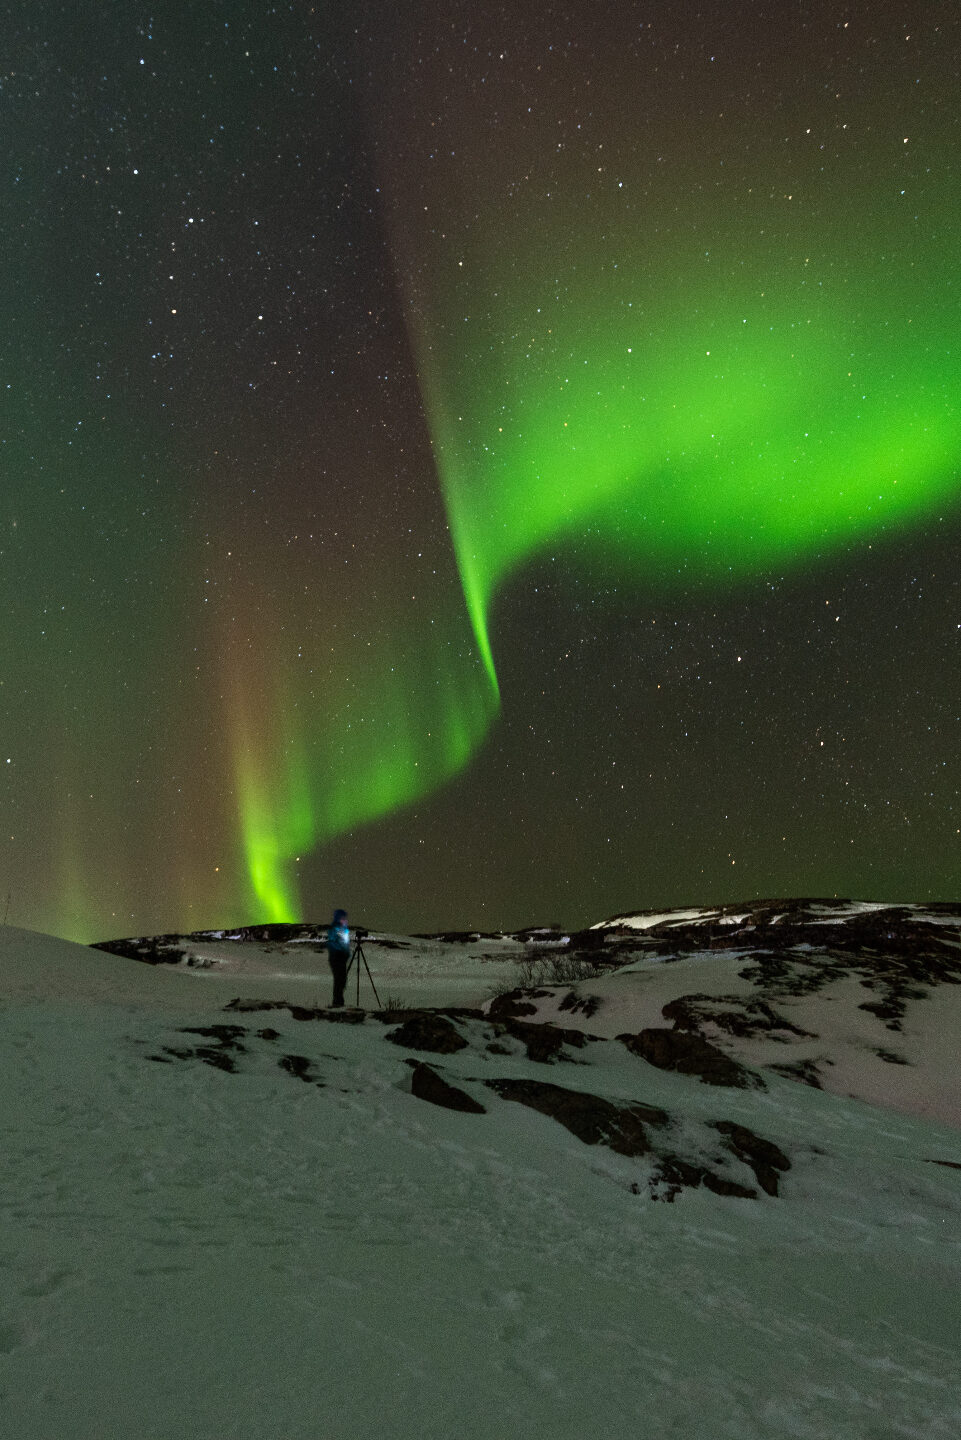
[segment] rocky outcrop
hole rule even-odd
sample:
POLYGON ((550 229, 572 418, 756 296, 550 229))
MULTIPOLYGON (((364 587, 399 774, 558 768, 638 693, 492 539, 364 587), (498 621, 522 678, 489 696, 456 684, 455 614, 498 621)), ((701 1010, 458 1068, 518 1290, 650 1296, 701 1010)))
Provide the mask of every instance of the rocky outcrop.
POLYGON ((385 1038, 395 1044, 404 1048, 443 1054, 452 1054, 467 1047, 468 1042, 458 1031, 452 1021, 440 1014, 423 1011, 410 1017, 394 1031, 388 1032, 385 1038))
POLYGON ((198 1036, 209 1043, 191 1046, 162 1046, 161 1053, 148 1056, 151 1060, 167 1063, 172 1059, 196 1060, 228 1073, 236 1073, 237 1068, 234 1055, 247 1053, 243 1042, 247 1034, 245 1027, 227 1024, 216 1024, 211 1026, 181 1027, 179 1033, 198 1036))
POLYGON ((693 1076, 708 1084, 741 1088, 764 1088, 764 1082, 758 1074, 730 1058, 722 1051, 699 1035, 665 1028, 649 1028, 634 1034, 621 1034, 616 1037, 630 1052, 639 1056, 657 1068, 693 1076))
POLYGON ((90 947, 112 954, 151 965, 174 965, 182 963, 187 957, 189 952, 183 945, 183 937, 172 934, 163 934, 152 937, 114 940, 100 943, 90 947))
POLYGON ((699 1033, 706 1022, 730 1034, 742 1038, 772 1035, 782 1032, 801 1038, 818 1038, 813 1032, 803 1029, 780 1014, 762 997, 712 996, 701 993, 680 996, 664 1005, 661 1014, 678 1030, 699 1033))
POLYGON ((415 1097, 440 1107, 465 1113, 486 1114, 486 1107, 465 1092, 450 1084, 440 1076, 433 1067, 422 1061, 408 1059, 406 1063, 412 1067, 411 1092, 415 1097))
MULTIPOLYGON (((719 1120, 671 1131, 668 1111, 645 1102, 616 1099, 518 1075, 482 1080, 487 1089, 504 1101, 523 1105, 560 1124, 585 1145, 602 1146, 623 1157, 645 1161, 635 1180, 629 1167, 610 1167, 609 1180, 628 1184, 633 1193, 649 1192, 652 1199, 672 1201, 683 1189, 703 1188, 719 1196, 758 1199, 758 1193, 737 1170, 746 1165, 765 1194, 777 1197, 781 1175, 791 1164, 781 1149, 738 1122, 719 1120), (734 1163, 720 1156, 718 1140, 734 1163)), ((525 1045, 528 1060, 575 1059, 565 1050, 612 1043, 573 1030, 511 1018, 497 1022, 476 1014, 442 1014, 435 1011, 411 1011, 384 1037, 405 1048, 450 1055, 468 1050, 483 1065, 498 1048, 497 1037, 525 1045)), ((252 1032, 237 1023, 182 1027, 178 1033, 191 1043, 166 1045, 146 1058, 170 1064, 174 1060, 195 1061, 234 1074, 241 1060, 253 1074, 264 1059, 304 1084, 323 1090, 325 1082, 311 1057, 287 1051, 278 1054, 281 1032, 268 1026, 252 1032)), ((740 1068, 697 1034, 664 1030, 617 1037, 628 1049, 713 1083, 743 1084, 740 1068)), ((491 1108, 441 1074, 439 1066, 408 1055, 402 1061, 410 1070, 410 1096, 435 1106, 463 1114, 483 1115, 491 1108)), ((345 1012, 318 1009, 302 1011, 304 1019, 341 1021, 345 1012)), ((298 1019, 298 1007, 270 1003, 250 1008, 287 1009, 298 1019)), ((385 1023, 402 1012, 380 1012, 377 1018, 385 1023)), ((515 1048, 513 1064, 519 1069, 524 1064, 515 1048)), ((747 1083, 757 1084, 757 1077, 746 1070, 747 1083)))
POLYGON ((279 1066, 289 1074, 310 1084, 320 1084, 309 1058, 295 1054, 284 1054, 278 1061, 279 1066))
POLYGON ((665 1111, 642 1104, 619 1106, 604 1098, 544 1082, 525 1079, 490 1079, 484 1083, 506 1100, 523 1104, 554 1119, 586 1144, 602 1144, 622 1155, 637 1156, 648 1154, 652 1148, 646 1127, 661 1127, 668 1123, 669 1117, 665 1111))
MULTIPOLYGON (((605 1098, 540 1081, 517 1079, 490 1079, 484 1083, 504 1099, 521 1103, 557 1121, 584 1143, 605 1146, 626 1157, 653 1157, 657 1162, 648 1184, 653 1199, 673 1201, 682 1189, 703 1187, 720 1196, 757 1199, 757 1191, 712 1169, 704 1163, 667 1152, 647 1132, 663 1130, 671 1117, 663 1109, 639 1103, 619 1105, 605 1098)), ((725 1136, 726 1147, 754 1170, 763 1189, 770 1195, 777 1195, 777 1170, 788 1166, 787 1158, 775 1147, 741 1126, 728 1122, 717 1122, 714 1127, 725 1136)), ((641 1193, 637 1181, 631 1187, 633 1193, 641 1193)))
POLYGON ((495 1033, 501 1035, 507 1034, 525 1044, 527 1058, 538 1063, 552 1063, 557 1059, 571 1059, 565 1053, 564 1046, 581 1049, 593 1038, 581 1031, 556 1026, 548 1022, 532 1023, 517 1019, 508 1019, 494 1026, 495 1033))
MULTIPOLYGON (((490 1003, 487 1013, 491 1019, 503 1019, 533 1015, 537 1013, 537 1008, 530 997, 533 992, 518 989, 504 994, 497 995, 490 1003)), ((549 992, 538 992, 542 995, 549 992)))
POLYGON ((584 1018, 590 1018, 600 1009, 601 999, 596 995, 590 995, 582 996, 571 989, 558 1004, 558 1011, 569 1011, 573 1013, 579 1012, 583 1014, 584 1018))
POLYGON ((713 1193, 738 1198, 757 1198, 756 1191, 715 1172, 703 1165, 686 1161, 676 1156, 663 1156, 650 1183, 652 1197, 672 1203, 683 1188, 698 1188, 702 1185, 713 1193))
POLYGON ((271 1010, 286 1010, 296 1021, 326 1021, 345 1024, 363 1024, 367 1014, 363 1009, 347 1006, 343 1007, 301 1006, 288 1001, 270 1000, 261 1000, 243 997, 236 997, 223 1007, 225 1011, 239 1013, 250 1013, 271 1010))
POLYGON ((724 1138, 725 1147, 753 1170, 762 1189, 770 1196, 778 1196, 779 1173, 790 1168, 790 1160, 775 1144, 762 1138, 743 1125, 727 1121, 716 1121, 713 1126, 724 1138))
POLYGON ((812 1059, 805 1059, 794 1062, 772 1063, 764 1067, 788 1079, 797 1080, 813 1088, 824 1089, 817 1063, 812 1059))

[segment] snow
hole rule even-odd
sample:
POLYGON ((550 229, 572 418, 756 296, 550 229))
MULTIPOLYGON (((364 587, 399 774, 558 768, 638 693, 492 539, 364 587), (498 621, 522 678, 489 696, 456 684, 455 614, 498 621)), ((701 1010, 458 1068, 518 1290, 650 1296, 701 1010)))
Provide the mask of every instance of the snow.
POLYGON ((598 929, 619 926, 640 930, 646 930, 665 923, 678 923, 715 918, 718 914, 717 910, 698 909, 692 909, 618 916, 599 923, 591 928, 598 929))
MULTIPOLYGON (((452 1056, 418 1055, 488 1106, 485 1116, 444 1111, 411 1096, 408 1051, 386 1042, 384 1025, 295 1021, 287 1010, 223 1013, 233 994, 328 997, 326 959, 299 952, 297 979, 283 980, 270 968, 290 961, 257 948, 230 973, 149 966, 9 928, 0 931, 0 1392, 6 1432, 23 1440, 194 1440, 364 1440, 369 1437, 565 1440, 588 1435, 651 1440, 951 1440, 961 1430, 961 1172, 931 1160, 961 1161, 960 1128, 769 1076, 765 1090, 722 1090, 652 1068, 615 1043, 590 1043, 573 1064, 536 1065, 520 1053, 494 1055, 476 1043, 452 1056), (584 1144, 550 1118, 502 1100, 481 1084, 487 1076, 532 1076, 617 1100, 641 1100, 670 1110, 678 1145, 704 1149, 707 1120, 726 1116, 784 1147, 793 1162, 777 1199, 740 1200, 687 1189, 671 1204, 653 1202, 646 1187, 651 1163, 584 1144), (234 1075, 194 1059, 148 1057, 203 1042, 183 1028, 230 1023, 246 1028, 234 1075), (277 1059, 291 1052, 308 1060, 323 1088, 284 1072, 277 1059)), ((486 940, 456 948, 429 941, 367 953, 377 980, 439 993, 449 964, 454 997, 511 964, 511 943, 486 940)), ((588 983, 609 988, 610 1025, 646 1014, 677 964, 588 983)), ((923 1084, 945 1082, 957 1056, 931 1002, 931 1031, 945 1039, 923 1084)))
POLYGON ((822 914, 831 919, 843 918, 879 912, 887 909, 902 908, 887 902, 850 901, 829 905, 811 904, 811 914, 822 914))
MULTIPOLYGON (((484 936, 464 942, 444 942, 438 939, 406 937, 379 931, 363 941, 364 958, 383 1003, 390 994, 402 1005, 460 1005, 476 1007, 489 998, 492 985, 506 976, 510 986, 521 983, 520 966, 531 960, 531 945, 509 936, 484 936)), ((293 998, 304 1005, 328 1004, 331 997, 331 976, 324 942, 291 939, 279 944, 190 938, 183 943, 193 963, 175 967, 192 981, 213 985, 225 1004, 234 995, 255 995, 268 999, 293 998), (212 961, 211 968, 199 968, 197 961, 212 961)), ((366 972, 362 972, 361 999, 368 1003, 373 999, 366 972)), ((355 972, 351 974, 347 998, 354 997, 355 972)))

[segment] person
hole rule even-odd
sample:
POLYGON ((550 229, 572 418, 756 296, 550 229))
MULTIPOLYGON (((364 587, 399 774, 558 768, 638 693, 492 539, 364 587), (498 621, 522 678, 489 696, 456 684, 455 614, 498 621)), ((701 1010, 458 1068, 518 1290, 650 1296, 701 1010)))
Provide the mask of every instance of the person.
POLYGON ((336 909, 328 929, 327 942, 329 964, 333 975, 333 993, 332 1008, 344 1007, 344 992, 351 946, 350 932, 347 923, 347 912, 342 909, 336 909))

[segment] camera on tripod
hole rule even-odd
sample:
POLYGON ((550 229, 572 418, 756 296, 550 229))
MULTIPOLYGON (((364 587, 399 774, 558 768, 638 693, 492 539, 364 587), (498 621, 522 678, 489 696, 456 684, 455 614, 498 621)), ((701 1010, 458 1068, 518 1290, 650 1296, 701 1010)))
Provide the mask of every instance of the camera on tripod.
POLYGON ((381 1004, 366 958, 363 948, 363 940, 369 936, 369 930, 364 927, 355 926, 353 930, 354 946, 347 968, 348 978, 352 967, 356 964, 356 1003, 359 1008, 360 994, 360 972, 362 963, 378 1006, 381 1004))

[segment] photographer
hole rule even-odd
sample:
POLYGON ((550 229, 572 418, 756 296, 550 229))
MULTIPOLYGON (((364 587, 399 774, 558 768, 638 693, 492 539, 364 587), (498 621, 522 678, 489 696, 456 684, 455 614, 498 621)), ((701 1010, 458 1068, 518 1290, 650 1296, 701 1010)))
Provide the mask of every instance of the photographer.
POLYGON ((333 993, 332 1008, 344 1006, 344 993, 351 948, 351 940, 350 931, 347 925, 347 912, 342 909, 336 909, 328 929, 327 940, 328 958, 333 977, 333 993))

